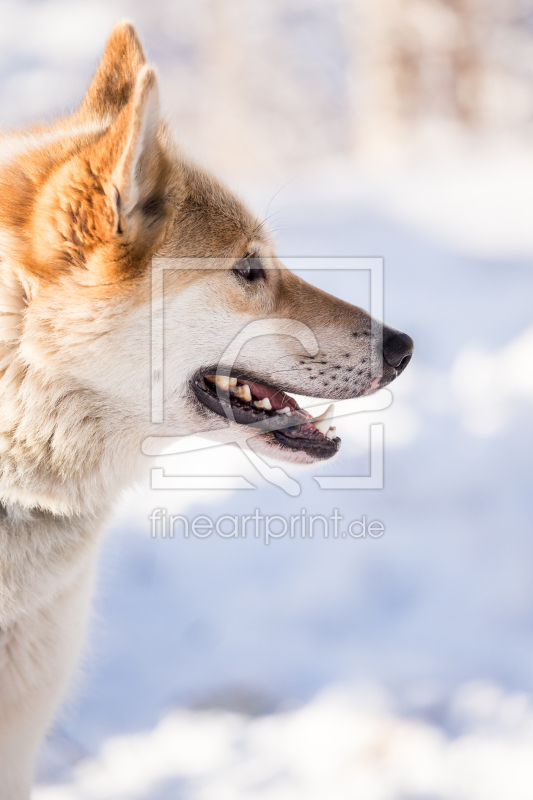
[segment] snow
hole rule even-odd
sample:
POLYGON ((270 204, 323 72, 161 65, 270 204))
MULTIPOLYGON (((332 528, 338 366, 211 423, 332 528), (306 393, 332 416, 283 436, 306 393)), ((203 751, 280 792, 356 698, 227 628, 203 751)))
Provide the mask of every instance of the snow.
MULTIPOLYGON (((282 256, 383 256, 385 260, 385 319, 414 337, 417 351, 406 373, 392 387, 391 407, 363 412, 350 400, 338 405, 337 429, 344 445, 336 462, 305 470, 283 467, 301 491, 294 497, 266 480, 238 448, 199 442, 196 451, 147 460, 142 485, 122 500, 103 544, 92 628, 82 670, 42 752, 34 800, 315 800, 529 800, 533 794, 533 564, 531 469, 533 230, 531 223, 533 151, 527 142, 485 139, 443 143, 441 150, 399 162, 358 164, 337 157, 258 181, 230 180, 272 222, 282 256), (283 537, 266 544, 264 535, 152 538, 149 517, 155 507, 186 516, 262 515, 343 515, 343 530, 354 520, 381 521, 386 529, 382 537, 283 537), (385 430, 385 489, 320 491, 315 477, 368 474, 369 426, 382 423, 385 430), (167 475, 241 475, 256 488, 248 491, 150 490, 150 469, 159 464, 167 475)), ((161 70, 163 106, 177 114, 176 130, 191 144, 209 136, 196 128, 198 99, 209 109, 214 93, 203 95, 205 74, 194 66, 205 58, 201 3, 3 2, 0 108, 5 126, 75 105, 112 22, 123 16, 134 16, 161 70)), ((295 94, 289 81, 258 114, 236 109, 268 168, 306 132, 329 153, 332 131, 298 105, 298 120, 273 137, 267 121, 286 115, 295 94)), ((368 306, 368 278, 327 269, 304 277, 356 304, 368 306)), ((320 118, 335 119, 340 99, 324 102, 331 84, 322 80, 320 118)), ((265 91, 271 75, 287 74, 283 64, 271 72, 253 58, 248 62, 265 91)), ((247 44, 260 57, 263 30, 256 29, 247 44)), ((340 50, 330 30, 324 65, 340 50)), ((273 25, 264 4, 253 12, 273 25)), ((335 61, 332 82, 344 67, 335 61)), ((284 47, 269 56, 277 63, 284 47)))
MULTIPOLYGON (((324 203, 304 190, 283 213, 284 229, 277 237, 283 254, 383 254, 386 260, 386 320, 413 335, 417 346, 414 362, 391 389, 394 399, 389 409, 356 413, 348 400, 337 426, 344 443, 338 461, 312 469, 286 469, 302 488, 297 498, 266 482, 237 448, 224 445, 159 459, 167 474, 227 474, 244 476, 258 489, 244 492, 149 491, 149 458, 144 488, 126 497, 104 543, 93 632, 84 675, 44 751, 36 800, 147 798, 362 798, 480 800, 529 798, 533 789, 531 758, 533 675, 533 612, 530 465, 533 342, 530 306, 533 278, 528 257, 487 257, 459 246, 460 234, 447 247, 419 221, 411 226, 371 204, 360 189, 350 197, 341 182, 336 201, 329 184, 324 203), (332 514, 336 508, 345 520, 380 520, 386 528, 382 538, 281 538, 266 545, 263 537, 151 538, 148 517, 155 507, 193 517, 253 514, 332 514), (376 421, 385 424, 385 488, 381 491, 318 491, 314 475, 366 474, 368 468, 368 429, 376 421)), ((367 302, 368 285, 326 270, 305 277, 354 302, 367 302)), ((459 163, 456 172, 457 193, 466 177, 459 163)))
POLYGON ((508 695, 489 683, 467 685, 456 694, 449 710, 451 718, 461 723, 461 730, 453 736, 426 720, 394 715, 388 707, 387 698, 368 688, 363 693, 344 687, 324 691, 304 707, 255 718, 222 710, 199 711, 179 710, 167 714, 151 731, 107 740, 96 759, 84 762, 75 769, 71 784, 36 790, 34 800, 108 800, 112 798, 150 798, 154 800, 322 800, 329 797, 346 800, 361 796, 367 800, 388 800, 395 797, 483 800, 530 799, 533 782, 533 709, 525 695, 508 695))

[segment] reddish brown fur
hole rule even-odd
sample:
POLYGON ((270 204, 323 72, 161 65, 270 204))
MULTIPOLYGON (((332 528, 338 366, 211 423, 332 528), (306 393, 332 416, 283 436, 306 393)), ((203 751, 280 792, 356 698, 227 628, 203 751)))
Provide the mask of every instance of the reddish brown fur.
POLYGON ((124 106, 129 99, 134 85, 135 77, 146 61, 142 47, 134 29, 129 23, 125 22, 115 26, 107 42, 105 50, 96 72, 78 112, 75 116, 76 121, 90 119, 97 115, 105 118, 109 115, 113 115, 124 106))
POLYGON ((23 273, 37 278, 40 284, 52 284, 66 276, 80 284, 99 285, 104 293, 125 291, 144 275, 153 255, 180 257, 243 256, 251 238, 261 238, 257 222, 226 188, 212 177, 175 154, 166 131, 162 123, 141 164, 142 202, 129 220, 121 211, 127 199, 124 186, 117 192, 117 167, 139 128, 143 104, 155 83, 154 72, 146 67, 143 50, 130 24, 120 24, 112 31, 102 59, 79 111, 71 119, 61 120, 52 127, 29 131, 28 136, 37 133, 39 138, 0 175, 0 226, 12 232, 13 255, 23 273))
MULTIPOLYGON (((239 356, 230 369, 259 383, 300 394, 341 398, 360 396, 377 389, 374 367, 378 353, 368 334, 370 315, 311 287, 282 267, 257 220, 214 178, 190 164, 175 151, 158 115, 156 79, 130 26, 121 25, 114 29, 85 101, 76 115, 53 126, 5 137, 4 159, 0 166, 0 247, 1 251, 0 342, 0 464, 3 513, 0 522, 0 645, 0 800, 28 800, 32 759, 75 658, 89 595, 89 578, 100 526, 122 489, 142 475, 141 439, 203 433, 221 441, 232 441, 276 457, 305 464, 334 455, 338 445, 306 419, 303 440, 293 442, 228 420, 201 401, 199 375, 225 368, 229 342, 240 344, 239 356), (150 270, 153 255, 188 259, 185 269, 150 270), (160 423, 149 414, 154 385, 162 388, 165 419, 160 423), (163 308, 150 303, 152 278, 170 288, 163 308), (247 272, 247 262, 235 264, 247 251, 261 255, 260 268, 247 272), (155 318, 169 328, 156 348, 150 331, 155 318), (155 365, 153 354, 164 359, 164 370, 155 365)), ((394 380, 397 368, 386 362, 382 380, 394 380)))

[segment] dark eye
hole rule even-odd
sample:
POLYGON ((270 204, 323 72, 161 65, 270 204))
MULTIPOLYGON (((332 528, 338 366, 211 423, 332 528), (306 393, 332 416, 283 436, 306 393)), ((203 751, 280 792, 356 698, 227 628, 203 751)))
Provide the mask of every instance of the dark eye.
POLYGON ((252 282, 265 277, 265 274, 260 259, 250 256, 246 256, 236 263, 233 268, 233 272, 240 277, 245 279, 248 282, 252 282))

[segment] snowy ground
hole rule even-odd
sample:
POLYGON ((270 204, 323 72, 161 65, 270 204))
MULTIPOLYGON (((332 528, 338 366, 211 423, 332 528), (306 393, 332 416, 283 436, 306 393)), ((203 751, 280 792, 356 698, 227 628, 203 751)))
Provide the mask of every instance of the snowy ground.
POLYGON ((144 798, 152 800, 179 800, 184 797, 206 800, 351 800, 388 800, 395 797, 488 800, 529 800, 533 783, 533 711, 525 694, 505 695, 489 683, 468 686, 454 696, 449 713, 457 729, 452 736, 440 726, 422 719, 397 717, 387 707, 387 698, 368 691, 364 693, 338 689, 327 691, 302 708, 266 716, 251 717, 226 711, 176 711, 169 714, 150 732, 116 738, 105 743, 97 760, 81 763, 75 770, 74 785, 37 790, 35 800, 74 800, 120 798, 144 798))
MULTIPOLYGON (((335 161, 308 173, 280 175, 267 186, 241 183, 260 211, 271 215, 282 256, 378 255, 386 257, 385 319, 414 337, 417 353, 406 373, 391 388, 394 400, 389 409, 345 416, 337 422, 344 446, 336 463, 290 475, 301 483, 301 494, 294 498, 264 480, 239 450, 226 446, 161 459, 167 475, 243 474, 257 489, 242 492, 150 491, 148 457, 144 484, 123 501, 102 548, 94 621, 83 672, 41 755, 35 800, 407 800, 527 800, 533 796, 533 559, 531 479, 533 235, 533 150, 518 143, 443 143, 441 157, 363 168, 335 161), (151 538, 148 516, 156 506, 190 517, 254 514, 332 514, 335 509, 348 520, 380 520, 386 529, 381 538, 282 538, 266 545, 263 538, 151 538), (380 491, 320 491, 314 477, 367 473, 370 423, 385 424, 385 488, 380 491)), ((11 126, 77 103, 112 23, 123 15, 135 18, 161 70, 163 107, 173 111, 192 147, 202 130, 191 136, 203 73, 191 74, 190 38, 198 3, 47 0, 39 3, 7 0, 2 4, 0 75, 1 123, 11 126)), ((363 275, 332 271, 305 276, 353 303, 368 304, 368 286, 363 275)), ((258 146, 277 139, 266 129, 258 146)), ((249 39, 256 54, 266 45, 249 39)), ((267 147, 264 163, 275 163, 267 147)))
MULTIPOLYGON (((147 459, 146 487, 125 499, 103 546, 96 613, 85 673, 43 753, 36 800, 241 800, 248 799, 519 800, 533 795, 533 604, 530 467, 533 331, 530 306, 533 289, 531 230, 522 207, 528 190, 518 180, 531 163, 512 155, 469 166, 458 158, 454 166, 407 172, 385 180, 332 169, 282 193, 273 203, 280 252, 285 255, 382 255, 386 258, 385 320, 414 336, 417 357, 392 390, 394 402, 387 410, 344 417, 337 425, 344 443, 340 459, 317 470, 290 473, 303 487, 296 498, 265 482, 241 453, 228 446, 161 459, 167 474, 242 474, 256 487, 256 491, 197 493, 147 490, 151 461, 147 459), (148 516, 156 506, 192 517, 252 514, 332 514, 336 508, 345 520, 380 520, 386 528, 382 538, 282 538, 266 545, 263 538, 151 538, 148 516), (319 491, 314 475, 364 474, 368 469, 368 425, 380 421, 386 426, 385 488, 380 491, 319 491), (496 212, 502 185, 508 189, 500 218, 496 212)), ((364 305, 368 292, 363 280, 332 271, 308 275, 332 292, 364 305)), ((264 207, 267 198, 257 191, 254 200, 264 207)))

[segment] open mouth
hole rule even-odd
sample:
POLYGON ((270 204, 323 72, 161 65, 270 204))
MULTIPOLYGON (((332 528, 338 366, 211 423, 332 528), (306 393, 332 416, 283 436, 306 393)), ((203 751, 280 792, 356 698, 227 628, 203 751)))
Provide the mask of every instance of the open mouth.
POLYGON ((340 449, 341 440, 336 435, 333 419, 334 406, 330 405, 324 414, 314 417, 307 411, 300 408, 296 400, 282 390, 254 380, 250 380, 241 376, 237 378, 218 374, 211 373, 198 375, 191 383, 195 393, 200 402, 215 413, 240 425, 246 425, 258 433, 263 432, 274 439, 279 447, 304 452, 316 459, 329 459, 340 449))

